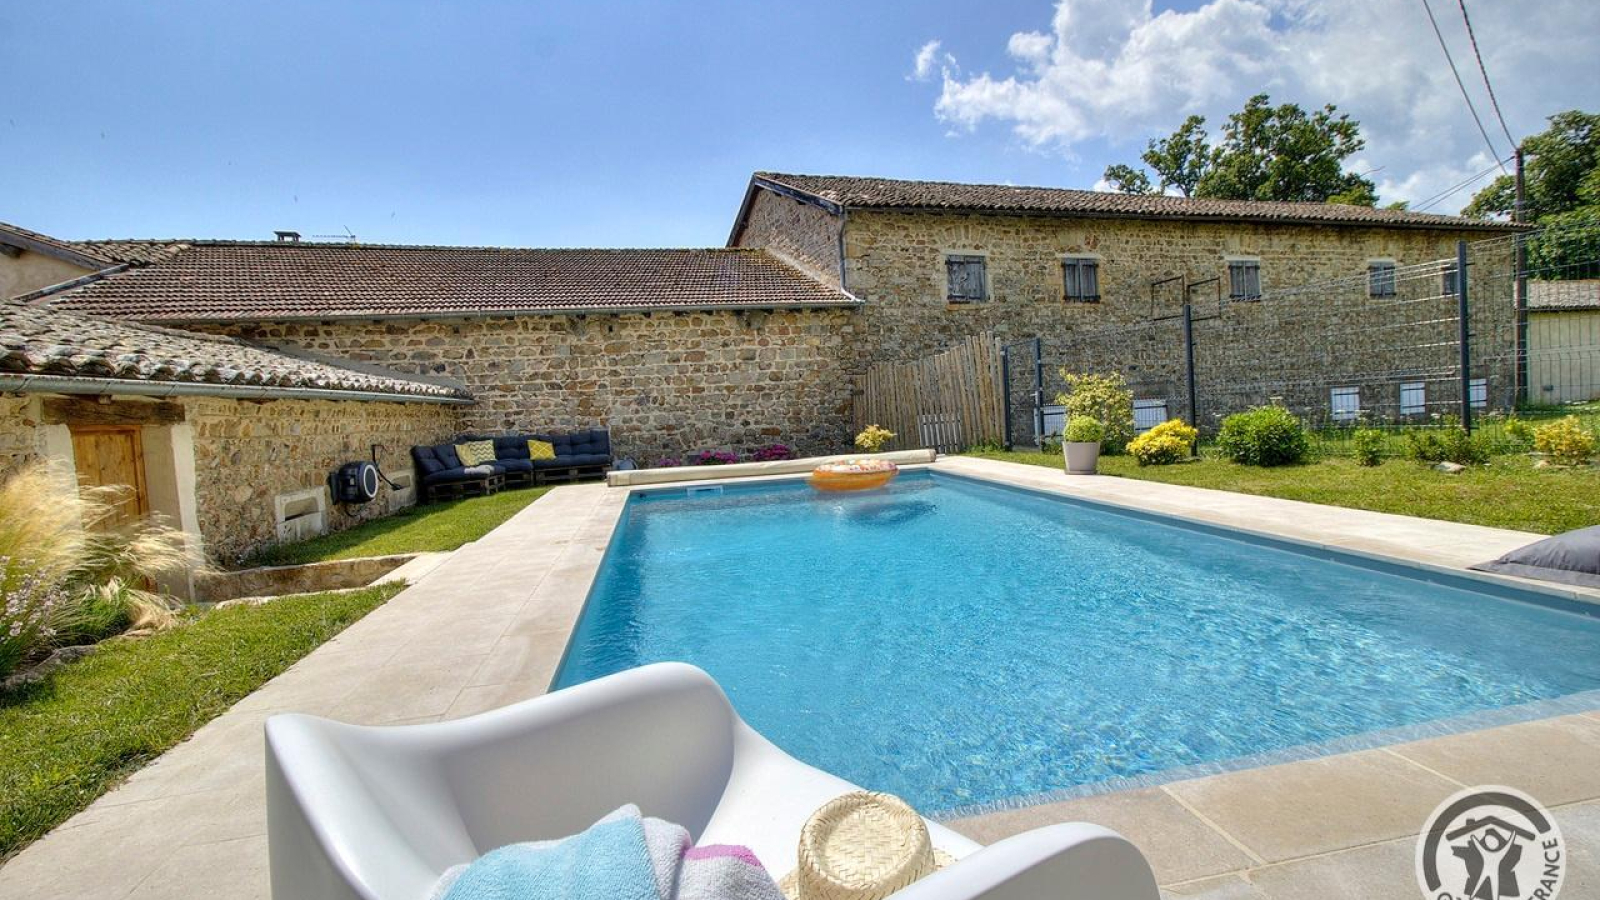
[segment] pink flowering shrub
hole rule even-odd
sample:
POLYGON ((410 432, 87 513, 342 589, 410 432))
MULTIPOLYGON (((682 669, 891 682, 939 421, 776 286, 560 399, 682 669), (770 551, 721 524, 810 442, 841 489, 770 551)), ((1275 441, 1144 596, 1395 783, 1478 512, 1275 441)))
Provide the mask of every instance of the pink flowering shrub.
POLYGON ((659 468, 664 468, 679 467, 683 465, 683 461, 680 458, 666 457, 657 460, 652 467, 659 468))
POLYGON ((750 460, 757 462, 788 460, 796 458, 797 454, 792 448, 780 443, 775 443, 759 448, 750 454, 750 460))
POLYGON ((10 557, 0 557, 0 676, 9 673, 36 648, 52 639, 55 633, 52 624, 65 606, 65 595, 24 560, 15 565, 10 557))
POLYGON ((727 451, 703 451, 688 458, 689 465, 700 466, 733 464, 739 462, 738 454, 727 451))

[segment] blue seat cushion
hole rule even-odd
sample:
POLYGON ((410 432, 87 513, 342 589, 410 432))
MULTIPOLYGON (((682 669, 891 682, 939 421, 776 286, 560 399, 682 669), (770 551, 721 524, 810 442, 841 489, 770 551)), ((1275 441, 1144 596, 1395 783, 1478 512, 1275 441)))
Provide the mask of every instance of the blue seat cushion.
POLYGON ((554 448, 557 458, 564 458, 582 456, 601 456, 609 460, 611 451, 608 431, 602 429, 573 432, 569 434, 538 434, 531 436, 537 439, 548 441, 554 448))
POLYGON ((531 473, 534 469, 534 461, 525 458, 515 459, 499 458, 494 465, 505 473, 531 473))
POLYGON ((544 470, 591 466, 603 466, 609 464, 610 456, 602 454, 583 454, 571 456, 559 456, 554 459, 533 460, 532 464, 535 469, 544 470))
POLYGON ((438 473, 448 468, 438 457, 434 447, 430 446, 415 446, 410 449, 414 461, 424 477, 438 473))
POLYGON ((449 469, 444 469, 425 474, 422 479, 423 485, 428 486, 440 484, 477 481, 483 479, 484 475, 469 475, 460 467, 449 469))
POLYGON ((456 452, 454 443, 439 444, 432 448, 439 461, 445 469, 459 469, 465 467, 456 452))

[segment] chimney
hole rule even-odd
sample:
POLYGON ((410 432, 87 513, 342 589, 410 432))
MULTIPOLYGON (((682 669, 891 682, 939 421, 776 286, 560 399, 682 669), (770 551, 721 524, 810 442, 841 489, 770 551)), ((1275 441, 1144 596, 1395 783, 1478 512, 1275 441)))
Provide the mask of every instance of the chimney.
POLYGON ((289 230, 277 230, 274 233, 278 242, 299 242, 301 238, 301 234, 297 231, 289 230))

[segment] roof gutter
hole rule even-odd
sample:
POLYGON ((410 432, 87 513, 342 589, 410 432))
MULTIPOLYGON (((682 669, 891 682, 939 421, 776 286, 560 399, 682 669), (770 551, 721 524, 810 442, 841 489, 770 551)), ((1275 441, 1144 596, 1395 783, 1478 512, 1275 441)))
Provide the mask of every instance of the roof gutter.
POLYGON ((36 239, 4 229, 0 229, 0 242, 54 258, 88 269, 99 269, 110 265, 113 261, 106 258, 89 255, 72 249, 36 239))
POLYGON ((346 390, 252 385, 229 385, 187 382, 159 382, 97 377, 61 376, 13 373, 0 375, 0 392, 31 392, 82 395, 124 395, 158 397, 193 396, 208 396, 238 399, 270 400, 275 399, 352 400, 369 402, 438 403, 453 405, 469 405, 476 401, 467 398, 346 390))

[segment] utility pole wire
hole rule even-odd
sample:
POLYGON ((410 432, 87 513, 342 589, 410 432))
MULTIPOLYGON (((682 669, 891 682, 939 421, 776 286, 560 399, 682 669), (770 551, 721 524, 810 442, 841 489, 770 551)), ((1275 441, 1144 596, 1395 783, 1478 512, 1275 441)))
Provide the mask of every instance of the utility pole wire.
POLYGON ((1519 144, 1511 134, 1499 107, 1498 102, 1489 77, 1486 70, 1472 24, 1465 5, 1465 0, 1457 0, 1464 21, 1469 38, 1493 111, 1508 142, 1515 149, 1519 144))
POLYGON ((1500 160, 1493 165, 1461 182, 1456 185, 1428 198, 1416 206, 1413 211, 1422 212, 1440 203, 1491 173, 1498 167, 1504 169, 1504 160, 1500 160))
MULTIPOLYGON (((1493 145, 1460 75, 1437 22, 1428 0, 1421 0, 1425 10, 1457 84, 1481 135, 1490 150, 1491 158, 1501 161, 1501 156, 1493 145)), ((1503 172, 1507 172, 1503 162, 1498 162, 1499 166, 1503 172)))

